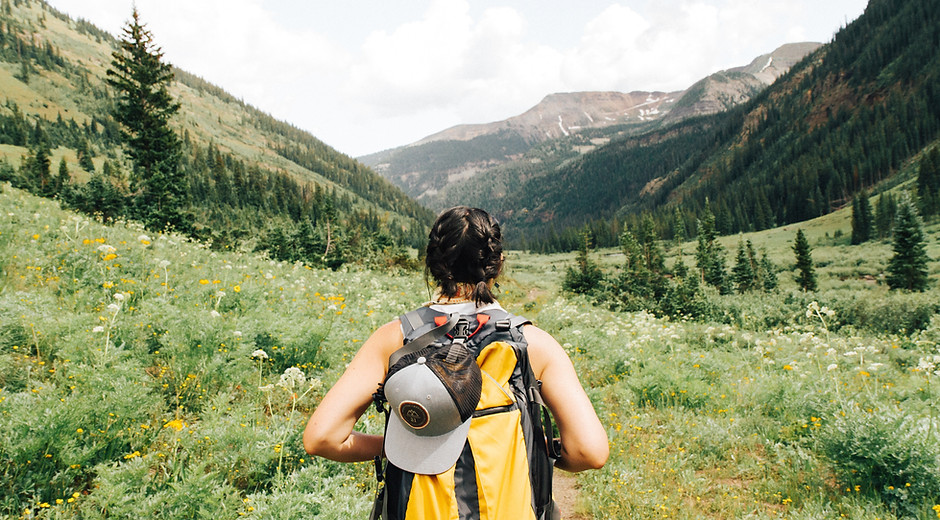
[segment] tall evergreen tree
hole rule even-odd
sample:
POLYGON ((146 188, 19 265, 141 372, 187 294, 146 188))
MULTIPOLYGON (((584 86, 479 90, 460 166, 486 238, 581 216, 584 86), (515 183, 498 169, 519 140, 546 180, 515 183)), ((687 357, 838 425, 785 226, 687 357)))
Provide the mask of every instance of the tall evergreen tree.
POLYGON ((725 270, 725 257, 723 248, 717 240, 719 234, 715 224, 715 217, 711 210, 707 198, 702 217, 698 222, 697 230, 698 238, 698 243, 695 256, 696 260, 696 265, 700 272, 702 281, 717 288, 723 293, 731 292, 727 282, 727 276, 725 270))
POLYGON ((872 211, 867 191, 863 190, 860 194, 853 198, 852 215, 852 232, 851 243, 854 245, 860 244, 871 239, 873 235, 873 220, 872 211))
MULTIPOLYGON (((685 225, 681 210, 677 205, 674 209, 673 218, 673 239, 674 245, 678 248, 680 248, 682 243, 685 239, 686 230, 685 229, 685 225)), ((681 249, 680 249, 679 253, 681 257, 681 249)))
POLYGON ((34 145, 30 146, 30 153, 21 166, 21 182, 18 186, 25 188, 33 193, 45 197, 50 196, 54 194, 54 181, 51 172, 51 151, 47 139, 39 139, 34 145))
POLYGON ((928 152, 924 154, 919 164, 917 184, 918 186, 918 194, 923 217, 929 217, 940 212, 940 147, 934 147, 928 152))
POLYGON ((650 214, 645 214, 642 220, 639 237, 639 241, 643 251, 644 260, 647 269, 660 274, 665 268, 663 251, 659 243, 658 237, 655 230, 655 222, 650 214))
POLYGON ((887 282, 891 289, 903 289, 913 291, 926 291, 928 281, 927 268, 928 258, 925 247, 925 239, 922 223, 913 202, 908 197, 904 197, 899 204, 893 232, 893 244, 894 256, 890 259, 887 269, 887 282))
POLYGON ((87 139, 80 139, 76 152, 78 160, 79 166, 87 172, 94 172, 94 165, 89 148, 89 144, 87 139))
POLYGON ((568 291, 580 294, 590 293, 598 287, 603 277, 603 273, 599 267, 589 256, 589 252, 592 247, 592 239, 589 230, 585 229, 580 233, 581 239, 576 260, 578 268, 568 267, 563 282, 563 288, 568 291))
POLYGON ((777 268, 769 258, 765 250, 762 254, 759 264, 759 276, 762 286, 765 291, 772 291, 776 289, 778 285, 777 272, 777 268))
POLYGON ((128 153, 134 161, 133 187, 135 212, 148 228, 158 230, 168 227, 188 231, 190 227, 189 217, 184 211, 188 193, 186 178, 180 167, 181 141, 169 125, 170 118, 181 108, 168 92, 168 86, 173 78, 172 66, 162 61, 163 53, 154 43, 152 35, 140 21, 138 13, 135 7, 131 19, 124 28, 120 43, 121 50, 112 54, 111 68, 107 71, 108 83, 119 91, 114 117, 122 124, 122 133, 128 153))
POLYGON ((802 229, 798 229, 795 241, 792 247, 796 257, 796 268, 799 272, 796 280, 800 286, 805 291, 814 291, 818 288, 816 275, 811 253, 811 249, 809 244, 802 229))
POLYGON ((890 192, 883 192, 878 198, 874 220, 875 224, 875 231, 879 238, 885 238, 889 236, 894 222, 897 205, 895 198, 890 192))
POLYGON ((746 244, 743 242, 739 242, 736 256, 735 265, 732 269, 732 279, 738 292, 742 293, 762 288, 762 278, 761 267, 752 243, 747 239, 746 244))
POLYGON ((58 173, 54 180, 54 191, 57 195, 70 181, 70 175, 65 157, 62 157, 59 164, 58 173))

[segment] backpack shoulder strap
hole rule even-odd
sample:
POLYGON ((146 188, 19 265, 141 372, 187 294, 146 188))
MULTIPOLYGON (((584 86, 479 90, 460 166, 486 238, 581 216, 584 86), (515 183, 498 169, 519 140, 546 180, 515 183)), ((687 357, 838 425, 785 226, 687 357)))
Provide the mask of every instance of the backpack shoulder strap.
POLYGON ((448 319, 439 324, 434 320, 430 320, 430 327, 419 321, 424 317, 419 314, 424 314, 421 309, 404 314, 401 318, 402 325, 406 343, 402 347, 391 354, 388 361, 389 368, 403 357, 426 347, 438 340, 454 328, 460 318, 460 313, 445 315, 448 319), (421 334, 409 341, 409 338, 417 333, 421 334), (406 333, 406 326, 411 331, 406 333))

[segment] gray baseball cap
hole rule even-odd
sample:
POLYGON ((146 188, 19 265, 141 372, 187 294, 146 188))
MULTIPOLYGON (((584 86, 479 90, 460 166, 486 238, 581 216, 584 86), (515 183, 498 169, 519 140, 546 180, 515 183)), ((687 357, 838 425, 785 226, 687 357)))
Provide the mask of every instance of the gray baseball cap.
POLYGON ((479 401, 482 384, 481 373, 473 355, 462 344, 438 349, 432 354, 421 356, 390 373, 384 384, 384 391, 391 411, 384 439, 385 454, 390 462, 401 469, 417 474, 435 475, 445 472, 455 464, 465 445, 475 407, 479 401), (455 359, 454 353, 458 348, 462 350, 455 359))

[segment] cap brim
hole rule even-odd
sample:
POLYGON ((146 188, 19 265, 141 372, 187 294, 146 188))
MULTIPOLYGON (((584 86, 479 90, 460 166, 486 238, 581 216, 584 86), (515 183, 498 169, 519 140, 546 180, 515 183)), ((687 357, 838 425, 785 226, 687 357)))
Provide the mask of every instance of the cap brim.
POLYGON ((416 435, 404 425, 403 421, 396 414, 392 413, 389 419, 384 441, 386 458, 397 467, 409 472, 417 474, 434 475, 443 473, 454 466, 460 455, 466 442, 472 418, 468 419, 456 428, 444 434, 437 436, 420 436, 416 435))

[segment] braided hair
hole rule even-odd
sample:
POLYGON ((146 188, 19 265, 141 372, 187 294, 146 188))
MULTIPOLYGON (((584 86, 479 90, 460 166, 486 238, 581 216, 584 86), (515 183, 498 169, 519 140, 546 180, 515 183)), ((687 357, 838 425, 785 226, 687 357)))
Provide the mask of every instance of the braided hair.
POLYGON ((449 298, 456 296, 461 285, 468 285, 472 288, 470 298, 478 305, 495 302, 495 298, 488 283, 499 275, 503 261, 500 224, 484 210, 465 206, 456 206, 442 212, 431 228, 426 254, 426 276, 430 275, 439 285, 442 296, 449 298))

